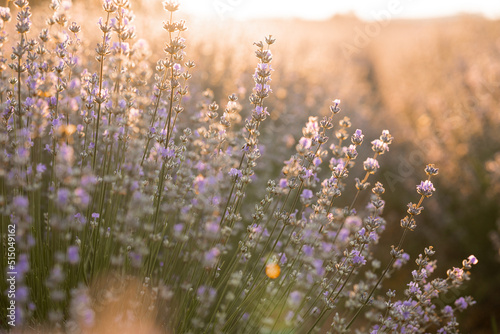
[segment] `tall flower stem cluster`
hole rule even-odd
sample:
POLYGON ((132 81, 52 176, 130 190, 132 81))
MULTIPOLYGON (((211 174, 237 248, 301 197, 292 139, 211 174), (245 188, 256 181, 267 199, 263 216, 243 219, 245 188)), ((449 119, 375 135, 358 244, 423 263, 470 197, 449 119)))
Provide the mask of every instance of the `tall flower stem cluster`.
MULTIPOLYGON (((254 85, 246 103, 231 93, 222 109, 210 89, 199 96, 188 89, 195 63, 187 58, 184 20, 174 20, 179 4, 172 0, 162 2, 168 19, 163 23, 165 44, 163 57, 152 62, 147 42, 136 38, 132 8, 129 0, 103 0, 104 17, 97 24, 102 36, 91 54, 77 22, 70 22, 70 2, 52 0, 48 26, 35 35, 31 26, 31 10, 27 0, 14 0, 16 38, 9 42, 6 33, 12 15, 9 7, 0 7, 0 241, 6 256, 0 257, 2 291, 6 291, 7 273, 16 272, 16 295, 1 294, 1 306, 15 299, 15 326, 50 328, 49 332, 92 333, 119 331, 186 333, 314 333, 328 327, 332 333, 426 332, 434 328, 440 333, 458 333, 457 315, 475 302, 469 297, 460 297, 449 305, 438 299, 443 294, 462 285, 477 260, 473 255, 447 272, 447 278, 429 279, 436 266, 433 247, 429 247, 417 258, 411 281, 399 293, 382 285, 393 272, 400 269, 411 257, 402 250, 405 236, 416 228, 416 218, 423 209, 422 202, 436 191, 430 179, 439 172, 432 164, 425 168, 428 178, 417 186, 418 204, 408 203, 408 215, 400 221, 403 233, 384 269, 373 253, 387 224, 383 217, 385 188, 376 180, 380 156, 388 151, 393 138, 387 129, 371 143, 372 154, 363 161, 361 173, 355 167, 365 134, 359 129, 352 131, 350 118, 340 116, 340 100, 334 100, 326 117, 310 116, 291 155, 275 178, 265 181, 258 171, 268 168, 267 149, 260 140, 270 116, 271 81, 274 40, 271 35, 255 44, 258 63, 253 74, 254 85), (359 194, 371 188, 367 201, 359 194)), ((0 314, 5 320, 10 316, 3 307, 0 314)))
POLYGON ((428 175, 428 179, 417 186, 417 192, 421 196, 417 204, 409 203, 407 213, 409 215, 402 219, 400 224, 403 229, 403 233, 397 246, 393 246, 390 253, 391 259, 368 295, 356 313, 346 327, 348 329, 366 305, 369 303, 372 296, 393 265, 395 261, 403 256, 404 252, 402 245, 406 236, 408 231, 413 231, 416 227, 416 222, 414 217, 420 214, 423 209, 422 205, 424 198, 432 196, 435 189, 431 181, 430 182, 431 177, 438 174, 438 169, 433 166, 435 165, 428 165, 425 170, 426 174, 428 175))
POLYGON ((253 169, 256 165, 256 161, 261 155, 258 147, 259 125, 266 119, 269 114, 266 107, 264 107, 264 99, 268 98, 272 91, 269 84, 271 80, 270 76, 273 70, 271 66, 272 54, 269 48, 275 41, 271 36, 266 38, 267 48, 264 48, 264 42, 254 43, 258 48, 256 55, 260 62, 255 70, 254 78, 255 84, 252 95, 250 97, 250 101, 254 108, 252 112, 251 118, 246 120, 245 127, 248 133, 243 148, 242 156, 238 167, 230 172, 234 178, 229 196, 221 218, 221 225, 233 226, 235 221, 238 216, 236 214, 240 207, 246 185, 250 182, 253 175, 253 169))

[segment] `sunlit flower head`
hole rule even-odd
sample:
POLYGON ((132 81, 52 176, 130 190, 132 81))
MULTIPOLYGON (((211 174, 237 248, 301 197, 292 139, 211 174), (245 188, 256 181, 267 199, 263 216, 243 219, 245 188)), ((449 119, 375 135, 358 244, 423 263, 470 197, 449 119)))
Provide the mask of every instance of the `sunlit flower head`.
POLYGON ((368 158, 364 161, 363 165, 365 170, 366 171, 371 174, 375 173, 380 167, 380 166, 377 160, 372 158, 368 158))
POLYGON ((471 255, 468 257, 468 261, 472 264, 474 265, 478 263, 478 259, 473 255, 471 255))
POLYGON ((165 10, 170 12, 174 12, 178 10, 180 5, 178 0, 165 0, 163 3, 164 8, 165 10))
POLYGON ((417 193, 425 197, 430 197, 436 189, 434 187, 432 182, 428 180, 424 181, 421 181, 420 185, 417 186, 417 193))

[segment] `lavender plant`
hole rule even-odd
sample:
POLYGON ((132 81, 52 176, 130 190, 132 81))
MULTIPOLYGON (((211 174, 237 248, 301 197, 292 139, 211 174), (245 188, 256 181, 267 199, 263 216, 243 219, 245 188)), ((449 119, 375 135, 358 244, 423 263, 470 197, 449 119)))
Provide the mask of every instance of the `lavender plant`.
POLYGON ((250 111, 232 93, 222 110, 209 91, 202 96, 197 110, 185 109, 194 62, 186 58, 185 22, 173 20, 180 4, 171 0, 163 3, 169 19, 162 24, 168 35, 163 57, 151 66, 144 41, 135 41, 134 17, 128 0, 104 0, 104 17, 97 22, 102 36, 91 61, 87 60, 78 23, 69 23, 68 7, 56 0, 51 3, 53 14, 37 37, 31 29, 31 11, 27 0, 15 0, 17 35, 9 56, 5 29, 11 19, 10 8, 1 7, 0 101, 2 110, 0 167, 1 239, 5 256, 1 257, 2 291, 10 273, 15 273, 15 298, 2 294, 2 305, 16 304, 13 312, 1 307, 8 326, 48 326, 50 331, 95 333, 115 331, 193 333, 281 333, 346 332, 458 333, 456 314, 474 303, 471 297, 459 298, 448 306, 438 298, 452 289, 456 289, 469 279, 469 269, 478 261, 472 254, 460 267, 448 270, 446 278, 430 278, 436 267, 433 247, 427 247, 416 259, 411 281, 399 291, 387 287, 382 283, 411 259, 402 249, 406 238, 415 228, 425 200, 436 191, 431 180, 439 171, 431 164, 424 169, 428 177, 417 186, 417 203, 408 203, 407 216, 401 219, 402 237, 390 250, 387 259, 376 259, 373 252, 387 223, 382 216, 384 185, 373 179, 379 168, 379 157, 388 151, 393 138, 387 129, 370 144, 373 154, 362 162, 363 174, 351 180, 364 137, 360 129, 352 131, 349 117, 340 118, 340 100, 333 100, 328 117, 310 117, 293 154, 284 164, 280 176, 267 182, 256 175, 256 166, 263 154, 259 136, 271 112, 264 102, 270 96, 274 39, 270 36, 255 44, 258 63, 253 76, 255 84, 249 97, 250 111), (262 186, 252 194, 251 182, 262 186))

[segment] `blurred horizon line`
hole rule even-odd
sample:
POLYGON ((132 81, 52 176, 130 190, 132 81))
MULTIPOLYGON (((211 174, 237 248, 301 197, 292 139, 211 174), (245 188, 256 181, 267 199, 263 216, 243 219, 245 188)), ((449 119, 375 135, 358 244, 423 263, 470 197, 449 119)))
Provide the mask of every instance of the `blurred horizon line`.
POLYGON ((328 22, 338 20, 352 20, 370 23, 370 22, 393 21, 400 21, 398 22, 407 21, 434 21, 452 19, 465 17, 485 19, 491 21, 500 21, 500 15, 494 17, 485 15, 481 13, 477 13, 461 12, 447 15, 435 16, 429 16, 415 17, 411 16, 407 17, 398 17, 387 19, 367 19, 359 16, 354 13, 337 13, 325 18, 319 18, 315 19, 296 16, 288 16, 284 17, 274 16, 240 18, 234 18, 228 17, 221 20, 211 17, 199 17, 198 15, 185 11, 182 14, 189 17, 198 17, 195 19, 205 22, 207 21, 214 22, 214 20, 223 22, 225 21, 239 23, 262 21, 282 21, 291 22, 295 21, 306 22, 315 22, 319 23, 324 22, 328 22))
POLYGON ((458 0, 451 2, 446 1, 436 2, 432 0, 421 0, 417 2, 410 0, 359 0, 355 2, 346 3, 330 2, 326 3, 321 0, 310 0, 305 4, 296 0, 275 0, 271 1, 263 0, 181 0, 180 3, 183 11, 194 14, 199 17, 227 19, 238 21, 245 21, 257 19, 295 19, 311 21, 325 21, 337 16, 355 17, 364 21, 380 21, 384 19, 427 19, 466 15, 480 15, 490 19, 500 19, 500 2, 494 2, 486 0, 477 0, 472 3, 466 0, 458 0))

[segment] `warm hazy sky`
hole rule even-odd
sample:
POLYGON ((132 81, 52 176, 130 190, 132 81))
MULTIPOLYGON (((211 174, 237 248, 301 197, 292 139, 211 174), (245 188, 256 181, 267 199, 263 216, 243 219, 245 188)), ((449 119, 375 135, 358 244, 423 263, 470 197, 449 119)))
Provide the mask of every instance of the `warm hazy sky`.
POLYGON ((298 17, 308 19, 325 19, 337 13, 343 13, 354 12, 357 16, 369 20, 378 20, 377 15, 383 11, 391 14, 390 18, 405 18, 446 16, 458 13, 480 13, 488 17, 500 18, 500 0, 365 0, 254 0, 180 0, 184 11, 212 18, 220 18, 241 19, 263 17, 298 17))

